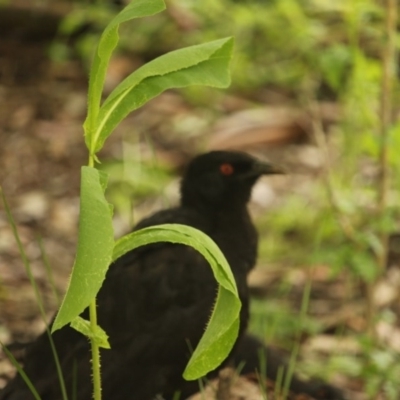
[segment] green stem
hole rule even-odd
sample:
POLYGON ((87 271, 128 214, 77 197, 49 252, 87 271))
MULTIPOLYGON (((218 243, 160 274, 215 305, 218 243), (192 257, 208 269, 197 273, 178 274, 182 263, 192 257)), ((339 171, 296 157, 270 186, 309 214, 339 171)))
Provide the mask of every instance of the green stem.
POLYGON ((383 71, 381 87, 380 116, 380 136, 381 141, 380 146, 380 164, 381 174, 378 183, 378 204, 381 214, 385 211, 389 187, 389 164, 388 160, 389 144, 389 131, 392 123, 393 103, 393 88, 396 77, 396 70, 397 50, 396 48, 397 4, 396 0, 386 0, 386 43, 383 49, 382 62, 383 71))
POLYGON ((94 166, 94 156, 93 154, 89 154, 88 166, 93 168, 94 166))
MULTIPOLYGON (((91 344, 92 358, 93 385, 93 400, 101 400, 101 384, 100 361, 100 352, 99 347, 96 342, 92 337, 90 340, 91 344)), ((94 299, 89 306, 90 324, 93 332, 95 332, 97 325, 97 319, 96 302, 94 299)))
MULTIPOLYGON (((98 345, 94 339, 90 338, 92 357, 92 363, 93 385, 93 400, 101 400, 101 378, 100 355, 100 350, 98 345)), ((89 304, 89 314, 90 324, 92 332, 95 332, 97 328, 97 321, 96 298, 89 304)), ((88 163, 89 167, 94 167, 94 155, 89 153, 89 158, 88 163)))
MULTIPOLYGON (((396 0, 386 0, 386 24, 385 28, 386 42, 383 49, 382 62, 383 73, 382 74, 380 112, 380 152, 379 159, 380 173, 377 191, 378 219, 383 220, 387 208, 388 198, 388 194, 390 187, 389 152, 390 140, 390 128, 392 124, 393 104, 393 89, 396 79, 396 63, 397 57, 396 34, 397 21, 398 17, 397 4, 396 0)), ((388 235, 384 229, 380 228, 380 237, 383 249, 377 257, 381 273, 385 268, 387 260, 388 235)))

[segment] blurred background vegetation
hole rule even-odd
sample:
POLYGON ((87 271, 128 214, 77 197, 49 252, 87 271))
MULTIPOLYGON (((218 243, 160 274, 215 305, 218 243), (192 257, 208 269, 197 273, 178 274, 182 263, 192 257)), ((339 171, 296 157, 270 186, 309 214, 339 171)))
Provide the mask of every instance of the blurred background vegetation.
MULTIPOLYGON (((137 220, 131 205, 149 204, 163 207, 174 201, 169 192, 176 173, 191 154, 209 148, 232 148, 256 151, 285 166, 289 175, 256 191, 252 209, 260 234, 260 275, 255 275, 252 290, 257 298, 253 303, 251 329, 272 343, 291 350, 301 344, 301 371, 330 379, 354 392, 354 398, 399 399, 398 377, 400 372, 399 290, 400 286, 400 128, 397 105, 399 98, 397 46, 399 39, 396 27, 387 29, 387 18, 394 15, 396 2, 373 0, 168 0, 166 12, 121 26, 121 41, 108 76, 109 90, 132 70, 160 55, 175 49, 227 36, 234 36, 236 41, 231 87, 224 92, 198 87, 170 93, 160 103, 155 102, 119 130, 123 145, 109 150, 101 167, 112 174, 108 196, 116 207, 116 219, 124 220, 122 230, 137 220), (387 171, 388 183, 383 185, 382 170, 387 171), (389 124, 382 123, 386 110, 390 118, 389 124), (386 51, 389 55, 387 69, 383 60, 386 51)), ((95 44, 104 27, 125 3, 109 0, 64 2, 40 0, 29 2, 1 1, 0 33, 15 31, 33 37, 26 21, 53 21, 45 24, 51 32, 44 33, 44 55, 55 67, 77 62, 87 72, 95 44), (16 29, 9 15, 26 25, 16 29)))

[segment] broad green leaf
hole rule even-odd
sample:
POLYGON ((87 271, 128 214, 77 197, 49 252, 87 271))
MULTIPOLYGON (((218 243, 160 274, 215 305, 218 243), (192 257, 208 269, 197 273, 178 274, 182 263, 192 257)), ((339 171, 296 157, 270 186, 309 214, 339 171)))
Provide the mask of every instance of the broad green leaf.
POLYGON ((119 24, 132 19, 153 15, 165 9, 165 4, 163 0, 134 0, 117 15, 108 25, 101 36, 98 46, 95 52, 90 75, 88 97, 88 114, 84 124, 85 132, 85 142, 90 152, 92 152, 94 146, 93 135, 100 106, 101 97, 102 93, 107 69, 111 55, 117 44, 119 39, 118 32, 119 24))
POLYGON ((95 342, 98 346, 106 349, 110 349, 110 345, 108 341, 108 336, 105 332, 100 326, 96 325, 92 327, 89 321, 86 320, 79 316, 71 320, 71 327, 73 328, 95 342))
POLYGON ((111 261, 114 244, 112 222, 112 217, 109 205, 104 196, 104 192, 106 180, 105 174, 91 167, 82 167, 81 174, 81 189, 80 212, 77 255, 70 280, 68 289, 52 327, 52 332, 70 322, 86 308, 95 297, 101 286, 111 261))
POLYGON ((105 101, 100 110, 96 124, 96 130, 92 136, 93 152, 99 151, 107 138, 113 130, 128 114, 167 89, 184 87, 192 85, 204 85, 216 87, 226 87, 230 84, 229 63, 232 55, 233 43, 233 38, 227 38, 174 51, 164 55, 150 62, 128 76, 110 95, 105 101))
POLYGON ((223 360, 227 357, 233 346, 238 335, 239 323, 239 314, 241 306, 234 277, 230 268, 223 254, 213 240, 204 233, 192 227, 176 224, 167 224, 147 228, 128 234, 116 242, 113 254, 113 261, 127 252, 138 247, 155 242, 166 242, 179 243, 190 246, 200 252, 210 264, 219 286, 215 306, 206 330, 192 356, 184 373, 185 379, 192 380, 200 378, 220 365, 223 360))
MULTIPOLYGON (((192 67, 205 61, 212 61, 213 59, 226 58, 228 63, 231 57, 234 43, 232 38, 230 37, 208 42, 203 44, 195 45, 169 52, 151 61, 139 68, 122 81, 110 94, 103 105, 106 105, 127 90, 136 86, 142 81, 147 78, 159 76, 163 76, 192 67)), ((226 63, 219 67, 224 70, 225 74, 221 73, 221 79, 224 81, 220 83, 221 87, 225 87, 229 85, 230 81, 229 75, 226 69, 226 63)))

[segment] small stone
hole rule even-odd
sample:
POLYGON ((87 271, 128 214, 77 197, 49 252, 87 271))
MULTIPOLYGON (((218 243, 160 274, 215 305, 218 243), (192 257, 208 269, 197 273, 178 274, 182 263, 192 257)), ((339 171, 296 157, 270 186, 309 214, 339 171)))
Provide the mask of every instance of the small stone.
POLYGON ((44 192, 36 191, 25 193, 19 202, 18 211, 23 219, 28 219, 39 220, 45 218, 49 207, 49 202, 47 197, 44 192))

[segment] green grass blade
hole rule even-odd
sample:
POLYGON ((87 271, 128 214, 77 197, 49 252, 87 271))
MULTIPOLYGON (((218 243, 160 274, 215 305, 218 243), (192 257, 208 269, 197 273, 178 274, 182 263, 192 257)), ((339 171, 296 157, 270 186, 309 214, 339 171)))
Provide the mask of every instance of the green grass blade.
POLYGON ((46 270, 46 274, 50 283, 54 298, 56 301, 58 306, 60 306, 61 300, 60 301, 60 296, 57 289, 52 271, 43 243, 43 241, 41 237, 38 238, 38 243, 40 250, 42 259, 46 270))
POLYGON ((16 226, 15 221, 12 215, 7 201, 4 194, 0 186, 0 191, 2 198, 3 203, 6 213, 9 222, 13 232, 13 235, 17 243, 18 248, 20 255, 22 261, 27 275, 31 285, 34 291, 38 307, 41 315, 44 321, 46 321, 46 313, 45 313, 41 296, 35 281, 30 267, 30 263, 28 257, 27 257, 16 226))
POLYGON ((291 381, 294 375, 297 358, 299 351, 300 345, 301 344, 297 342, 292 350, 287 369, 285 372, 285 378, 283 384, 282 392, 282 396, 285 400, 286 399, 289 393, 291 381))
MULTIPOLYGON (((36 300, 40 313, 45 324, 47 324, 46 314, 43 305, 42 299, 37 285, 32 273, 29 260, 25 252, 13 217, 7 201, 1 187, 0 188, 0 192, 6 213, 9 222, 12 228, 14 237, 16 240, 20 254, 22 260, 28 277, 35 294, 36 300)), ((46 330, 49 337, 49 340, 55 362, 61 390, 63 400, 67 400, 67 395, 59 358, 55 348, 54 342, 52 338, 51 334, 48 328, 46 326, 46 330)), ((20 367, 16 365, 18 372, 21 372, 20 367)), ((25 381, 26 374, 24 372, 22 376, 25 381)))
POLYGON ((4 344, 0 342, 0 346, 1 346, 4 352, 15 367, 28 387, 35 400, 41 400, 41 398, 34 386, 25 372, 21 366, 10 351, 7 348, 4 344))

